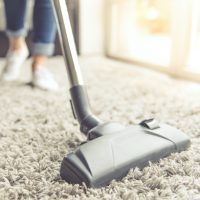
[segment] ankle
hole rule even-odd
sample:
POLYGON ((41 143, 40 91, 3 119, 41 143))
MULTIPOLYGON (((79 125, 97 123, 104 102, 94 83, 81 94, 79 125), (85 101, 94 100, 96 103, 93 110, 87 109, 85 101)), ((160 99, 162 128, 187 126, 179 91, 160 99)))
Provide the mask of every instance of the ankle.
POLYGON ((33 56, 32 69, 33 72, 39 69, 44 68, 44 64, 47 59, 47 57, 42 55, 35 55, 37 56, 33 56))
POLYGON ((13 51, 17 52, 23 49, 26 45, 25 38, 21 37, 16 37, 18 38, 10 38, 9 43, 11 52, 12 51, 13 51))
POLYGON ((41 69, 46 68, 44 66, 36 63, 33 63, 32 66, 32 72, 34 72, 41 69))

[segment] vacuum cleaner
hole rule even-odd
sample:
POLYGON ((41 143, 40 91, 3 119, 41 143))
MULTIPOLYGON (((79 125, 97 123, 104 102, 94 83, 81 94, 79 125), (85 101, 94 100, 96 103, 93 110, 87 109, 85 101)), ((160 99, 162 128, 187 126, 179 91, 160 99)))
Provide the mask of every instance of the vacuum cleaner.
POLYGON ((70 183, 75 184, 80 184, 84 183, 89 187, 97 188, 108 185, 113 179, 119 180, 125 176, 131 168, 142 168, 149 164, 149 162, 155 162, 173 153, 185 150, 190 144, 190 140, 188 136, 179 130, 166 124, 160 123, 154 119, 143 120, 142 122, 135 126, 131 125, 126 127, 120 123, 112 122, 103 122, 100 120, 92 113, 89 102, 86 88, 82 77, 72 31, 66 3, 66 0, 52 0, 60 37, 65 62, 69 78, 71 99, 70 102, 75 119, 77 119, 80 125, 80 131, 87 136, 87 140, 83 143, 73 152, 65 156, 62 162, 60 170, 61 178, 70 183))

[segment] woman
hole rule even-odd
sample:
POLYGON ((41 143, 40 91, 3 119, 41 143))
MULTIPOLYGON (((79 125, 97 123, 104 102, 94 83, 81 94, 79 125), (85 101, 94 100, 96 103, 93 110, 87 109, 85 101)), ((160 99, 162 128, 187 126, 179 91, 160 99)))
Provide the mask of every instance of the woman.
MULTIPOLYGON (((47 90, 58 90, 58 85, 52 75, 44 66, 45 62, 49 56, 53 55, 54 49, 54 43, 56 32, 56 26, 52 6, 50 0, 35 0, 33 16, 33 42, 31 51, 32 59, 32 72, 33 76, 32 81, 33 85, 39 88, 47 90)), ((25 25, 25 20, 27 4, 28 0, 4 0, 5 9, 7 26, 7 35, 9 39, 9 48, 8 53, 6 59, 6 65, 3 71, 2 76, 2 80, 7 81, 12 81, 18 79, 20 73, 20 69, 23 63, 29 55, 28 49, 26 45, 25 39, 27 32, 25 25)))

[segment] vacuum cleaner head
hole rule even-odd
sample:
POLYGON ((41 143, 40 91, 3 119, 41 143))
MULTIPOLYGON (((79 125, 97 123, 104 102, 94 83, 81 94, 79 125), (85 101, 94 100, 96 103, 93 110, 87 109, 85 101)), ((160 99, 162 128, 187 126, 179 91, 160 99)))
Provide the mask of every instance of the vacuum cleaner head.
POLYGON ((124 126, 116 123, 109 123, 97 126, 90 131, 87 138, 92 141, 83 144, 73 153, 68 154, 63 160, 61 167, 61 177, 69 183, 80 184, 83 182, 89 187, 98 187, 107 185, 112 179, 119 179, 126 175, 128 171, 132 168, 138 167, 141 168, 147 165, 149 161, 154 162, 175 152, 179 152, 185 149, 189 146, 189 138, 182 132, 166 124, 158 124, 155 120, 151 119, 152 120, 146 120, 138 125, 125 128, 124 126))

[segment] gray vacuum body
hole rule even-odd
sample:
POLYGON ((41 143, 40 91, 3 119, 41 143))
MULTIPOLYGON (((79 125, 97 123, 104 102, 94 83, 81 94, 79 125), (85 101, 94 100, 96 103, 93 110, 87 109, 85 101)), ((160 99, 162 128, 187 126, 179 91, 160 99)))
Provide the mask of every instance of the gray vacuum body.
POLYGON ((154 162, 175 152, 179 152, 186 149, 189 145, 189 138, 182 132, 172 127, 165 124, 161 124, 157 127, 152 129, 141 124, 136 126, 131 126, 126 128, 115 123, 101 125, 91 130, 90 134, 99 135, 99 133, 104 134, 82 145, 73 153, 68 154, 63 160, 61 167, 61 177, 68 182, 75 184, 82 184, 83 182, 90 187, 98 187, 107 185, 112 179, 119 179, 126 175, 129 170, 136 167, 142 168, 147 165, 149 161, 154 162), (117 127, 118 131, 114 128, 117 127))
POLYGON ((182 132, 172 127, 165 124, 158 124, 154 119, 145 120, 136 126, 123 127, 123 125, 116 123, 103 123, 92 113, 86 89, 84 85, 75 46, 66 4, 66 0, 52 0, 52 4, 54 8, 56 18, 65 61, 69 79, 71 99, 70 101, 75 119, 77 119, 80 125, 80 129, 87 137, 87 141, 78 147, 78 149, 64 157, 63 161, 61 165, 60 174, 62 178, 70 183, 77 184, 75 183, 82 184, 83 182, 90 187, 99 187, 107 184, 114 179, 119 179, 126 175, 130 168, 138 167, 142 168, 150 162, 148 161, 154 162, 175 152, 179 152, 187 148, 190 143, 189 138, 182 132))

